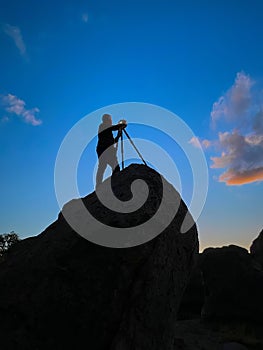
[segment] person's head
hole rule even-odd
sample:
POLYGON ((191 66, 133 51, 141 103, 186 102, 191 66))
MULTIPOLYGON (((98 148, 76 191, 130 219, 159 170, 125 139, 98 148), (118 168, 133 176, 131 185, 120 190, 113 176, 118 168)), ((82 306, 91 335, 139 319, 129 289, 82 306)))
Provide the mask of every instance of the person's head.
POLYGON ((112 118, 110 114, 104 114, 102 117, 102 121, 103 123, 108 125, 112 125, 112 118))

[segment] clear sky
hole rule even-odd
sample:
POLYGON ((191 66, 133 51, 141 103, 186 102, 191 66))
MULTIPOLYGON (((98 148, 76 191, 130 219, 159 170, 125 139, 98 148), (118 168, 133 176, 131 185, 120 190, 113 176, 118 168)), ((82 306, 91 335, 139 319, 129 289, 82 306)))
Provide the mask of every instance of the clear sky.
MULTIPOLYGON (((54 165, 61 142, 69 130, 84 116, 107 105, 126 102, 142 102, 157 105, 167 109, 178 115, 193 131, 196 136, 190 140, 192 147, 203 147, 209 169, 209 184, 207 200, 198 222, 201 249, 208 246, 220 246, 232 243, 248 247, 262 228, 263 160, 263 24, 262 20, 263 4, 262 0, 196 1, 181 0, 77 1, 28 1, 0 0, 0 45, 1 49, 0 66, 0 154, 1 160, 0 233, 16 231, 22 238, 38 234, 57 218, 59 210, 54 191, 54 165)), ((92 190, 89 161, 93 164, 96 159, 95 151, 88 150, 80 165, 80 194, 85 195, 92 190)), ((137 138, 136 129, 131 127, 131 135, 137 138)), ((155 138, 154 131, 148 133, 147 139, 155 138)), ((119 116, 113 116, 114 123, 118 121, 119 116)), ((172 146, 167 140, 167 148, 172 146)))

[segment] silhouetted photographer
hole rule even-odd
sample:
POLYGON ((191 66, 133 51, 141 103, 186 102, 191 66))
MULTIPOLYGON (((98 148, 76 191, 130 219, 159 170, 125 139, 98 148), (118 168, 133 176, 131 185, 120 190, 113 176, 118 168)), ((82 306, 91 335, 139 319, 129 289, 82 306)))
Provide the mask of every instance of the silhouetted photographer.
POLYGON ((112 126, 112 117, 108 114, 104 114, 102 117, 102 122, 99 126, 98 133, 98 141, 96 149, 99 161, 98 164, 98 168, 96 176, 96 189, 102 182, 104 173, 108 164, 112 169, 112 173, 120 171, 120 167, 118 163, 117 156, 117 149, 118 141, 122 134, 122 130, 127 126, 126 120, 120 120, 118 124, 112 126), (117 136, 114 138, 112 131, 118 131, 117 136))

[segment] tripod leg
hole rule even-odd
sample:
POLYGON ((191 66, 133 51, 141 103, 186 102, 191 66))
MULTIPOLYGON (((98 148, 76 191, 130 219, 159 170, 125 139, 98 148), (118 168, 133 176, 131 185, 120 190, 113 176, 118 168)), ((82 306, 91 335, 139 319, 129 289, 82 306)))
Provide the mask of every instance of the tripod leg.
POLYGON ((147 166, 147 165, 141 154, 137 148, 129 135, 125 129, 122 130, 126 133, 125 134, 128 138, 134 148, 138 154, 145 165, 147 166))
POLYGON ((123 138, 123 133, 121 130, 121 148, 122 162, 122 171, 124 168, 124 153, 123 138))

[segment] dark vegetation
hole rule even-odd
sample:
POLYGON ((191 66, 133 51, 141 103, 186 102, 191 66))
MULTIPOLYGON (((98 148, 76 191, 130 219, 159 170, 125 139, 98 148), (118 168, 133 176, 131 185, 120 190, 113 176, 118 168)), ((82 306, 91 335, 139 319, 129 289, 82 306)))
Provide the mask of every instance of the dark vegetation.
POLYGON ((20 240, 18 234, 17 234, 13 231, 12 231, 9 233, 0 234, 0 259, 8 252, 10 248, 20 240))

